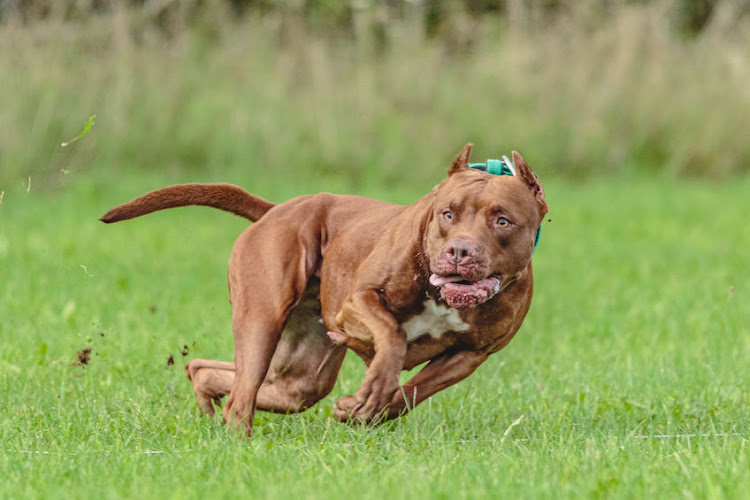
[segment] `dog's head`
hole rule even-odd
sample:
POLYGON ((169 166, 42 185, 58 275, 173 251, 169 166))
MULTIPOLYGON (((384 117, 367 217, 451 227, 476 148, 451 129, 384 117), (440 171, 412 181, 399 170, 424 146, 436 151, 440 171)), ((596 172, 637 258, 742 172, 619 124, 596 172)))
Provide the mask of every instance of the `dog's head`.
POLYGON ((536 236, 543 218, 548 210, 543 190, 536 176, 520 155, 514 151, 512 156, 516 175, 495 175, 469 168, 468 160, 472 144, 467 144, 448 171, 448 178, 435 188, 431 215, 425 235, 424 248, 429 261, 431 285, 440 288, 442 297, 451 307, 460 308, 473 307, 489 300, 519 277, 529 264, 534 249, 536 236))

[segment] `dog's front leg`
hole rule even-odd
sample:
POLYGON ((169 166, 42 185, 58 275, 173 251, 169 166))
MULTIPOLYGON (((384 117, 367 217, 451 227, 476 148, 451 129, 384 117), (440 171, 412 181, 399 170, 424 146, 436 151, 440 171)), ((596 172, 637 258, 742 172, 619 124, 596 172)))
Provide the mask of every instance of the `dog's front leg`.
POLYGON ((338 326, 349 334, 361 338, 372 339, 375 353, 367 369, 365 378, 354 396, 345 396, 338 401, 335 413, 339 420, 355 419, 369 421, 382 413, 398 390, 399 375, 402 370, 407 347, 405 334, 392 314, 385 309, 377 290, 368 290, 354 293, 344 304, 336 320, 338 326))
POLYGON ((482 351, 455 351, 442 354, 431 361, 395 393, 388 407, 387 418, 395 418, 409 411, 429 397, 444 389, 461 381, 470 375, 488 358, 489 354, 482 351))

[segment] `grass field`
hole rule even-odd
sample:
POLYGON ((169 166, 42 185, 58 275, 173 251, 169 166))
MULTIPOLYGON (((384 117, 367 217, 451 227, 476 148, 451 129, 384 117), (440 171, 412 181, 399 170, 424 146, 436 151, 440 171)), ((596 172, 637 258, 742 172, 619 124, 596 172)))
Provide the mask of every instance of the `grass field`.
MULTIPOLYGON (((750 178, 724 183, 624 177, 578 183, 543 178, 551 211, 535 258, 536 293, 529 316, 515 340, 466 381, 432 398, 407 417, 372 429, 337 424, 329 416, 336 397, 354 391, 364 372, 361 362, 350 356, 331 395, 308 412, 292 416, 257 415, 253 439, 243 440, 216 421, 199 416, 181 366, 191 357, 231 359, 233 353, 225 277, 229 248, 245 224, 240 218, 203 208, 180 209, 109 227, 96 220, 109 207, 163 184, 197 179, 123 172, 118 178, 71 173, 54 195, 24 185, 6 186, 0 209, 0 402, 0 495, 4 498, 66 497, 75 498, 193 498, 198 497, 301 498, 581 498, 746 498, 750 487, 750 368, 750 265, 747 214, 750 178), (89 364, 75 367, 77 352, 91 348, 89 364)), ((260 167, 249 167, 243 186, 275 201, 304 192, 280 177, 263 177, 260 167)), ((445 165, 438 165, 430 181, 396 190, 367 185, 361 193, 403 203, 418 198, 439 180, 445 165)), ((323 175, 307 183, 307 192, 330 189, 329 179, 323 175)), ((533 167, 534 153, 525 153, 533 167)))

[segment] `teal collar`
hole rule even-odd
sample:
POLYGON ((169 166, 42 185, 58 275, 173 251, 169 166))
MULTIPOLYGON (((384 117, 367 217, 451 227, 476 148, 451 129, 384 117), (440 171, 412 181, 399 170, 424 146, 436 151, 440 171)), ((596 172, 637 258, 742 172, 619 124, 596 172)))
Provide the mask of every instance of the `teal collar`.
MULTIPOLYGON (((489 159, 484 163, 469 163, 469 167, 478 170, 487 172, 494 175, 502 175, 517 176, 513 163, 504 155, 501 160, 495 159, 489 159)), ((534 252, 538 246, 540 239, 542 229, 541 223, 535 235, 534 252)))

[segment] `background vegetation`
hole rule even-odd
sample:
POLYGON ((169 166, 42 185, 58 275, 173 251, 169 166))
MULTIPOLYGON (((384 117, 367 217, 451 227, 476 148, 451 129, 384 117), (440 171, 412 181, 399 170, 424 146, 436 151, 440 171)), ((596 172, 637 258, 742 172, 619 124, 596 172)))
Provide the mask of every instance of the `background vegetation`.
POLYGON ((177 498, 250 496, 260 498, 603 498, 745 498, 750 487, 748 418, 750 339, 750 232, 747 228, 749 169, 750 34, 746 1, 489 0, 471 1, 210 1, 0 0, 0 473, 2 498, 177 498), (246 221, 204 208, 185 208, 111 226, 96 221, 107 208, 170 182, 231 181, 273 201, 318 191, 358 193, 396 202, 412 202, 440 180, 453 157, 468 140, 476 144, 474 159, 521 151, 541 177, 551 209, 534 262, 536 285, 533 307, 518 337, 466 381, 432 398, 408 417, 371 429, 335 424, 329 415, 336 398, 355 390, 364 372, 359 360, 348 358, 333 393, 310 411, 296 416, 257 415, 253 440, 243 440, 214 420, 199 417, 181 365, 190 357, 232 359, 230 316, 225 279, 227 256, 246 221), (63 148, 93 115, 96 122, 87 135, 63 148))
POLYGON ((320 177, 345 190, 425 181, 468 140, 477 143, 476 158, 496 155, 511 148, 531 155, 530 161, 544 175, 584 176, 627 171, 724 177, 750 170, 750 85, 750 22, 738 2, 713 2, 698 31, 681 29, 689 2, 487 2, 211 2, 189 1, 132 2, 6 2, 0 34, 0 88, 0 183, 58 185, 64 171, 96 170, 100 175, 118 175, 129 170, 169 172, 198 179, 219 178, 246 182, 261 169, 267 182, 298 182, 297 189, 320 177), (58 145, 76 134, 88 117, 96 114, 95 134, 64 151, 58 145))

